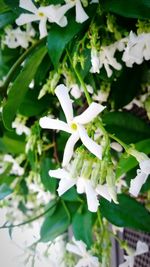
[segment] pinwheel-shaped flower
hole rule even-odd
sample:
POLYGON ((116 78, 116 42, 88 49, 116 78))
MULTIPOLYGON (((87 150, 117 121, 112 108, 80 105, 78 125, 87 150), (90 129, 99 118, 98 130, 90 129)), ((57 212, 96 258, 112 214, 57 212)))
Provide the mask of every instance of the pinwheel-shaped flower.
POLYGON ((40 21, 39 25, 40 37, 41 38, 45 37, 47 35, 47 31, 46 24, 47 20, 51 23, 55 23, 62 27, 65 27, 67 24, 67 19, 64 15, 73 5, 69 3, 65 5, 62 6, 58 5, 51 5, 37 8, 33 3, 31 0, 20 0, 20 7, 33 13, 34 14, 27 14, 29 13, 23 14, 21 14, 18 19, 17 17, 16 23, 21 26, 30 22, 36 21, 40 21))
POLYGON ((49 129, 62 130, 67 132, 71 134, 71 135, 66 144, 65 151, 64 149, 63 161, 62 165, 64 166, 68 165, 69 162, 73 154, 73 150, 76 143, 80 138, 82 142, 89 151, 93 154, 100 159, 102 159, 102 147, 99 145, 89 137, 84 126, 85 125, 90 122, 97 117, 98 114, 103 111, 105 107, 101 105, 94 102, 90 104, 90 105, 81 115, 74 117, 73 116, 73 112, 72 101, 69 96, 68 89, 63 84, 59 84, 56 88, 55 92, 59 100, 66 117, 67 123, 64 122, 57 119, 52 119, 46 116, 40 119, 40 125, 42 128, 49 129))
POLYGON ((85 11, 84 10, 81 3, 81 0, 66 0, 66 3, 72 3, 73 5, 74 7, 75 5, 76 15, 76 22, 81 23, 82 23, 88 19, 89 18, 85 11))
POLYGON ((136 246, 136 250, 134 251, 131 250, 128 254, 130 254, 126 256, 125 254, 124 257, 126 261, 118 266, 121 267, 132 267, 134 266, 134 262, 135 256, 141 255, 142 254, 148 252, 148 245, 144 242, 138 241, 136 246))
POLYGON ((74 266, 77 267, 84 267, 82 266, 91 267, 99 267, 100 265, 100 264, 97 257, 92 255, 92 253, 91 252, 87 250, 87 247, 85 243, 81 240, 75 240, 73 237, 72 242, 73 240, 73 244, 71 243, 67 243, 66 249, 70 252, 75 254, 82 258, 80 258, 78 261, 78 263, 74 266))

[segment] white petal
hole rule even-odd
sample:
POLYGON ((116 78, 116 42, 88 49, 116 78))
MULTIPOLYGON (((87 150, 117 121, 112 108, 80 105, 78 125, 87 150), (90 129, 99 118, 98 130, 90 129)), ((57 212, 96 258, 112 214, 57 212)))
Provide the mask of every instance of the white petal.
POLYGON ((76 122, 82 124, 86 124, 88 123, 97 117, 99 113, 101 113, 105 108, 105 106, 103 106, 100 104, 94 102, 92 103, 91 103, 89 107, 80 115, 75 117, 74 120, 76 122))
POLYGON ((64 122, 57 119, 52 119, 48 117, 44 116, 46 117, 41 118, 39 121, 40 126, 45 129, 49 129, 58 130, 66 131, 66 132, 70 133, 70 129, 68 125, 64 122))
POLYGON ((66 117, 67 122, 70 123, 68 122, 72 121, 73 117, 73 111, 72 104, 72 100, 70 99, 67 87, 62 84, 61 84, 57 86, 55 90, 56 95, 58 98, 62 108, 66 117))
POLYGON ((66 178, 62 178, 59 183, 59 186, 57 190, 60 197, 62 195, 67 191, 73 186, 76 184, 76 179, 71 178, 67 177, 66 178))
POLYGON ((30 14, 22 14, 19 16, 20 17, 16 19, 16 24, 20 26, 31 22, 39 20, 38 16, 30 14))
POLYGON ((51 170, 49 171, 49 175, 52 177, 58 178, 59 179, 68 177, 68 172, 64 169, 59 168, 56 170, 51 170))
POLYGON ((81 139, 82 142, 87 149, 93 154, 101 160, 102 158, 102 147, 95 142, 88 136, 86 131, 83 126, 79 125, 78 124, 78 129, 79 135, 81 139))
POLYGON ((47 19, 45 16, 44 18, 40 20, 39 27, 40 35, 40 39, 45 38, 43 37, 47 36, 47 32, 46 23, 47 19))
POLYGON ((81 1, 80 0, 76 0, 76 22, 81 23, 82 23, 88 19, 89 18, 85 11, 84 10, 81 4, 81 1))
POLYGON ((142 172, 146 173, 148 176, 150 173, 150 159, 146 159, 148 160, 145 160, 141 162, 140 162, 139 166, 140 166, 142 172))
POLYGON ((73 134, 69 137, 69 138, 66 144, 64 152, 62 166, 67 166, 73 154, 74 147, 79 138, 78 132, 77 132, 73 134))
POLYGON ((147 244, 146 243, 139 240, 137 243, 136 250, 134 255, 136 256, 147 252, 149 251, 149 248, 147 244))
POLYGON ((97 185, 96 190, 97 193, 104 198, 111 202, 111 196, 110 196, 107 184, 102 185, 98 184, 100 185, 97 185))
POLYGON ((87 199, 88 209, 89 211, 93 212, 97 212, 99 204, 98 197, 97 199, 97 194, 93 187, 92 186, 90 181, 88 180, 87 179, 85 190, 87 199))
MULTIPOLYGON (((130 261, 127 261, 123 262, 123 263, 118 266, 120 267, 130 267, 129 262, 130 261)), ((134 259, 134 258, 133 257, 133 259, 134 259)))
POLYGON ((37 8, 36 7, 31 0, 20 0, 20 2, 19 6, 24 9, 32 12, 35 13, 37 12, 37 8))
POLYGON ((85 193, 85 179, 80 177, 79 177, 76 184, 77 188, 77 192, 80 194, 85 193))
POLYGON ((131 180, 130 184, 130 188, 129 191, 133 196, 137 197, 143 185, 146 181, 148 177, 148 175, 143 172, 139 172, 135 178, 131 180))
POLYGON ((82 254, 77 246, 69 243, 67 243, 66 248, 66 250, 77 255, 82 256, 82 254))

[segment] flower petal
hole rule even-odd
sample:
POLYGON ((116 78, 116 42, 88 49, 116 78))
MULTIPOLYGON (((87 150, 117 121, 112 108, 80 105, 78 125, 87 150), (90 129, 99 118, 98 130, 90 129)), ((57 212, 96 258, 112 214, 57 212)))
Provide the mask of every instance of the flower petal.
POLYGON ((85 193, 85 179, 81 177, 79 177, 76 184, 77 188, 77 192, 80 194, 85 193))
POLYGON ((89 18, 85 11, 84 10, 81 4, 81 1, 80 0, 76 0, 76 22, 81 23, 82 23, 88 19, 89 18))
POLYGON ((76 184, 76 179, 68 177, 64 178, 62 178, 59 183, 59 186, 57 190, 60 197, 62 195, 67 191, 73 186, 76 184))
POLYGON ((86 131, 84 127, 80 125, 78 125, 78 129, 79 135, 81 139, 82 142, 87 149, 93 154, 101 160, 102 158, 102 147, 95 142, 88 136, 86 131))
POLYGON ((87 180, 85 188, 85 192, 86 194, 88 207, 89 211, 93 212, 97 212, 98 206, 99 206, 99 202, 97 196, 97 194, 95 190, 92 186, 90 181, 88 180, 87 180))
POLYGON ((70 129, 66 123, 57 119, 52 119, 48 117, 44 116, 46 117, 41 118, 39 121, 40 126, 45 129, 49 129, 58 130, 66 131, 66 132, 70 133, 70 129))
POLYGON ((134 255, 136 256, 147 252, 149 251, 149 248, 147 244, 146 243, 139 240, 137 243, 136 250, 134 255))
POLYGON ((29 11, 35 13, 37 12, 37 8, 36 7, 31 0, 20 0, 20 2, 19 6, 24 9, 29 11))
POLYGON ((75 117, 74 120, 76 122, 82 124, 86 124, 88 123, 97 117, 97 115, 105 109, 105 106, 103 106, 100 104, 94 102, 92 103, 91 103, 89 107, 80 115, 75 117))
POLYGON ((141 161, 139 165, 140 167, 142 172, 146 173, 148 176, 150 173, 150 159, 149 158, 146 160, 141 161))
POLYGON ((58 178, 59 179, 68 177, 68 172, 64 169, 59 168, 56 170, 49 170, 49 175, 52 177, 58 178))
POLYGON ((69 162, 73 154, 74 147, 79 138, 78 132, 75 132, 77 133, 72 134, 69 138, 66 144, 64 152, 62 166, 64 166, 68 165, 69 162))
POLYGON ((44 18, 40 20, 39 27, 40 35, 40 39, 45 38, 43 37, 47 36, 47 32, 46 23, 47 19, 45 16, 44 18))
POLYGON ((96 188, 96 192, 101 196, 111 202, 111 197, 108 189, 108 185, 106 184, 102 185, 98 184, 96 188))
POLYGON ((133 196, 137 197, 141 189, 141 188, 146 181, 148 177, 148 175, 143 172, 140 171, 135 178, 131 180, 130 184, 130 188, 129 191, 133 196))
POLYGON ((81 253, 79 248, 75 245, 68 243, 67 242, 66 249, 66 250, 77 255, 82 256, 82 253, 81 253))
POLYGON ((73 117, 73 111, 72 104, 72 100, 70 99, 67 87, 62 84, 61 84, 57 86, 55 90, 56 95, 58 98, 62 108, 66 117, 67 122, 70 123, 68 122, 72 121, 73 117))
POLYGON ((30 14, 21 14, 16 20, 16 24, 20 26, 31 22, 39 20, 38 16, 30 14))

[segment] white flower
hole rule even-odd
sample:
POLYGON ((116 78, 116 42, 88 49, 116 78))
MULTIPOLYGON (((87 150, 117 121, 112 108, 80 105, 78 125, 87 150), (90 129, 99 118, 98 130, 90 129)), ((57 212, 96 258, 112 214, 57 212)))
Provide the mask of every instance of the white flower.
POLYGON ((77 189, 77 192, 80 194, 85 193, 86 195, 88 207, 88 210, 92 212, 96 212, 99 206, 98 195, 100 195, 105 198, 109 201, 111 201, 111 197, 110 195, 108 186, 106 184, 102 185, 97 185, 96 189, 93 185, 91 180, 89 179, 84 178, 81 176, 75 177, 77 178, 72 178, 69 171, 65 169, 60 169, 60 168, 56 170, 51 170, 49 171, 49 175, 58 179, 60 179, 59 186, 57 190, 59 195, 60 196, 64 194, 67 191, 73 186, 76 185, 77 189))
POLYGON ((139 163, 140 169, 137 170, 137 176, 133 179, 131 180, 129 192, 133 195, 136 196, 138 196, 139 192, 140 192, 141 188, 146 181, 150 173, 150 160, 147 155, 132 148, 131 147, 128 151, 129 154, 136 158, 136 159, 139 163))
POLYGON ((91 55, 91 59, 92 67, 90 71, 94 73, 96 72, 99 73, 101 68, 104 66, 105 69, 107 73, 108 78, 109 77, 111 77, 112 73, 113 73, 111 68, 110 67, 110 66, 117 70, 120 70, 122 68, 121 64, 117 62, 116 57, 115 59, 114 55, 117 49, 117 43, 115 43, 113 44, 105 47, 101 47, 101 48, 100 52, 92 52, 91 55))
POLYGON ((137 170, 137 176, 133 179, 131 180, 129 192, 136 197, 137 197, 143 185, 146 181, 150 173, 150 159, 148 158, 145 160, 144 160, 139 163, 140 169, 137 170))
MULTIPOLYGON (((78 86, 77 84, 71 84, 70 87, 70 94, 76 99, 80 98, 82 94, 83 90, 83 88, 78 86)), ((93 93, 93 89, 92 86, 88 85, 86 85, 87 90, 91 95, 93 93)))
POLYGON ((69 96, 68 91, 68 89, 62 84, 58 86, 57 85, 55 92, 59 100, 66 117, 67 123, 64 122, 57 119, 53 119, 46 117, 41 118, 39 123, 42 128, 49 129, 62 130, 67 132, 71 134, 71 135, 66 144, 66 146, 64 152, 63 161, 62 165, 65 166, 68 164, 73 154, 73 150, 76 143, 79 139, 80 139, 87 149, 97 157, 100 159, 102 158, 102 147, 95 142, 88 136, 85 128, 84 125, 92 121, 105 107, 99 104, 93 102, 81 115, 74 117, 73 116, 73 112, 72 101, 69 96))
POLYGON ((81 23, 82 23, 88 19, 89 18, 85 11, 84 10, 81 3, 81 0, 66 0, 66 3, 71 3, 74 7, 75 5, 76 15, 76 22, 81 23))
POLYGON ((7 162, 12 163, 11 173, 17 175, 22 176, 24 173, 24 169, 21 167, 20 167, 18 163, 11 155, 7 154, 3 156, 5 157, 3 158, 4 162, 7 162))
POLYGON ((61 6, 59 5, 50 5, 45 7, 41 7, 37 8, 33 3, 31 0, 20 0, 20 7, 33 13, 34 14, 27 14, 29 13, 23 14, 21 14, 18 19, 17 17, 16 23, 19 25, 23 25, 26 24, 30 22, 36 21, 40 21, 39 25, 40 37, 41 38, 45 37, 47 35, 47 31, 46 24, 47 20, 51 23, 55 23, 62 27, 65 27, 67 24, 67 18, 63 15, 73 6, 69 4, 61 6))
POLYGON ((19 135, 22 135, 24 133, 25 135, 29 135, 30 133, 30 129, 25 125, 26 121, 26 118, 20 115, 18 115, 15 120, 15 121, 12 122, 12 128, 15 128, 16 129, 16 133, 19 135))
POLYGON ((97 257, 92 255, 90 251, 87 250, 87 246, 86 245, 82 240, 78 241, 73 238, 72 240, 74 244, 68 243, 67 242, 66 250, 79 256, 82 259, 79 259, 77 264, 73 267, 99 267, 100 265, 100 264, 97 257))
POLYGON ((32 28, 30 24, 28 24, 26 31, 22 31, 18 26, 16 29, 6 28, 5 31, 6 35, 3 42, 5 44, 10 48, 15 48, 19 46, 20 46, 26 49, 29 45, 29 42, 31 42, 33 37, 35 36, 35 32, 33 28, 32 28))
POLYGON ((148 250, 148 246, 145 242, 139 241, 138 241, 136 246, 136 250, 134 251, 130 250, 128 254, 130 255, 128 256, 124 255, 124 257, 126 261, 123 263, 118 266, 120 267, 133 267, 134 265, 134 260, 135 256, 141 255, 142 254, 148 252, 149 248, 148 250))
POLYGON ((116 151, 118 152, 122 152, 123 148, 122 147, 119 143, 115 142, 111 142, 110 147, 116 151))
POLYGON ((150 34, 148 33, 144 33, 137 36, 136 34, 131 31, 130 33, 128 42, 123 54, 122 59, 125 63, 127 67, 132 67, 134 63, 139 64, 141 64, 145 58, 145 60, 150 60, 150 34))

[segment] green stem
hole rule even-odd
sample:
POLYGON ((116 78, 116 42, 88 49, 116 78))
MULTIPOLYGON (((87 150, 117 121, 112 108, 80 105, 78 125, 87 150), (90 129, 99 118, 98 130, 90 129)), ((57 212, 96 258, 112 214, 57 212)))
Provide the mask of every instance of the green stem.
POLYGON ((7 89, 17 69, 25 59, 31 52, 31 51, 43 41, 43 39, 41 39, 36 42, 30 47, 22 54, 11 68, 7 75, 7 77, 4 83, 0 88, 0 93, 2 93, 5 97, 7 89))
POLYGON ((29 219, 29 220, 23 222, 18 224, 10 225, 5 225, 0 227, 0 229, 4 229, 11 228, 19 227, 30 223, 42 217, 50 211, 57 203, 57 200, 56 203, 55 203, 45 211, 37 216, 29 219))
POLYGON ((69 221, 71 221, 71 217, 68 209, 64 201, 64 200, 61 199, 62 204, 65 210, 68 217, 69 221))
POLYGON ((84 91, 87 101, 87 102, 89 106, 92 102, 91 98, 89 94, 86 86, 80 74, 77 69, 74 65, 71 58, 69 53, 67 49, 66 50, 67 54, 71 64, 78 79, 84 91))
POLYGON ((128 152, 129 146, 127 145, 113 134, 109 134, 109 137, 113 139, 119 143, 125 150, 127 152, 128 152))

